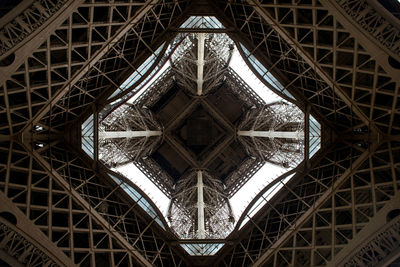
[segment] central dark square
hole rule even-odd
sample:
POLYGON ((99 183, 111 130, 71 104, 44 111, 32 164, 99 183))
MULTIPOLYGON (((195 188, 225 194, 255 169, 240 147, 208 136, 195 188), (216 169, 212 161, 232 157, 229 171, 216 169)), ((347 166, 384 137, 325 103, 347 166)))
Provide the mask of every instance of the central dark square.
POLYGON ((185 146, 190 150, 197 156, 198 156, 207 149, 211 149, 216 140, 223 135, 223 131, 216 123, 207 111, 203 107, 202 105, 198 105, 190 114, 184 121, 182 125, 178 131, 178 135, 182 141, 185 146))
POLYGON ((189 118, 187 122, 187 145, 190 146, 206 146, 210 144, 212 142, 213 138, 213 129, 212 125, 213 123, 209 118, 205 117, 196 117, 192 118, 189 118))

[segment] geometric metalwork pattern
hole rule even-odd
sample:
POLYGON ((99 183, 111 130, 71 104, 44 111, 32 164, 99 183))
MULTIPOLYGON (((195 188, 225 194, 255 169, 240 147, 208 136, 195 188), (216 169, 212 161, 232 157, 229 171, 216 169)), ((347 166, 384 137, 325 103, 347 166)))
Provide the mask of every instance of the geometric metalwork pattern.
POLYGON ((400 243, 399 237, 400 229, 400 222, 399 218, 393 222, 391 222, 389 226, 382 231, 372 240, 366 245, 350 260, 343 265, 347 267, 358 265, 373 266, 383 262, 389 254, 391 254, 400 248, 400 243))
MULTIPOLYGON (((26 253, 2 253, 2 262, 25 263, 38 258, 62 264, 101 266, 193 266, 197 265, 232 266, 326 266, 336 264, 338 258, 354 263, 372 264, 382 259, 388 264, 398 261, 398 226, 396 217, 379 231, 369 231, 398 195, 400 185, 399 92, 400 84, 399 25, 394 2, 373 1, 327 0, 276 1, 272 0, 192 1, 153 0, 131 1, 34 1, 11 4, 11 10, 0 18, 0 165, 1 215, 10 212, 17 218, 17 226, 22 221, 31 226, 22 235, 9 219, 7 229, 16 229, 2 236, 3 244, 12 237, 28 240, 33 246, 23 242, 26 253), (195 242, 179 240, 165 222, 157 223, 157 216, 151 216, 121 188, 127 184, 113 180, 99 160, 97 137, 100 111, 115 100, 128 94, 128 90, 109 98, 123 82, 162 46, 162 50, 152 66, 158 66, 169 43, 179 34, 226 33, 235 43, 244 59, 260 80, 285 99, 296 103, 309 119, 312 115, 320 124, 321 149, 310 158, 305 150, 304 159, 289 181, 280 180, 281 188, 273 197, 260 200, 265 204, 240 229, 236 228, 223 240, 195 242), (93 143, 92 158, 82 151, 81 126, 91 115, 93 120, 93 134, 88 132, 85 140, 93 143), (194 16, 203 17, 206 22, 192 27, 180 26, 194 16), (208 18, 214 18, 222 24, 204 28, 208 18), (366 242, 353 247, 361 237, 366 242), (49 245, 35 250, 41 243, 49 245), (373 234, 369 240, 364 237, 373 234)), ((306 138, 311 127, 306 119, 304 127, 306 138)), ((304 146, 310 153, 312 148, 305 137, 304 146)), ((138 83, 148 78, 142 75, 138 83)), ((230 188, 237 188, 234 181, 230 188)))
POLYGON ((230 205, 226 195, 224 194, 223 185, 219 179, 212 177, 205 171, 199 171, 188 174, 190 175, 181 179, 177 184, 176 194, 173 196, 168 215, 171 224, 171 228, 175 230, 179 237, 189 239, 223 239, 232 231, 234 220, 230 205))
MULTIPOLYGON (((0 256, 4 259, 8 257, 18 259, 18 264, 25 264, 29 266, 53 266, 51 267, 60 266, 50 259, 46 254, 42 252, 38 249, 22 236, 20 235, 11 228, 1 222, 0 225, 0 231, 1 245, 2 253, 7 253, 7 256, 3 254, 0 256)), ((9 260, 9 264, 17 264, 13 260, 9 260)))
POLYGON ((296 167, 303 159, 304 133, 304 115, 295 105, 282 102, 268 104, 260 109, 253 109, 247 112, 244 118, 238 127, 238 139, 244 144, 246 148, 253 156, 258 157, 268 162, 286 167, 296 167))

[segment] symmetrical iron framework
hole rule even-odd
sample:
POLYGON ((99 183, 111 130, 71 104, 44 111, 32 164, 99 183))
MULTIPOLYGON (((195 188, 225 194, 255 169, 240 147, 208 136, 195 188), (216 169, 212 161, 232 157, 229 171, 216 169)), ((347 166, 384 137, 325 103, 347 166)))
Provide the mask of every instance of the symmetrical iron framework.
MULTIPOLYGON (((264 102, 229 66, 234 49, 233 41, 225 34, 217 33, 212 34, 200 32, 196 34, 178 35, 171 44, 175 49, 171 56, 171 66, 132 104, 126 103, 114 110, 103 109, 98 132, 99 157, 107 166, 117 168, 130 163, 134 164, 169 197, 171 202, 167 217, 172 230, 182 239, 223 239, 233 230, 234 220, 228 197, 233 195, 262 165, 266 161, 287 167, 293 167, 301 163, 303 146, 304 130, 301 126, 304 119, 303 113, 292 104, 284 102, 265 106, 264 102), (276 133, 295 130, 299 136, 295 138, 288 137, 271 142, 274 146, 269 146, 269 152, 255 158, 248 148, 248 144, 241 148, 238 142, 233 143, 236 126, 244 110, 257 107, 268 112, 259 113, 253 126, 259 131, 266 127, 276 133), (219 98, 233 97, 239 107, 233 107, 231 102, 219 107, 219 98), (182 156, 189 166, 182 168, 182 162, 174 157, 173 151, 182 156), (169 113, 174 113, 180 108, 176 105, 187 105, 181 114, 171 114, 172 119, 166 119, 169 113), (224 153, 225 163, 221 164, 216 157, 224 153), (239 156, 235 160, 232 151, 239 156), (161 122, 166 126, 161 127, 161 122), (156 122, 155 116, 160 122, 156 122)), ((136 70, 125 83, 129 83, 137 74, 136 70)), ((83 128, 83 139, 85 141, 87 121, 83 128)), ((240 130, 245 128, 246 122, 242 122, 240 130)), ((188 21, 197 19, 190 19, 182 25, 188 26, 188 21)), ((238 131, 239 136, 243 135, 244 131, 238 131)), ((258 148, 252 148, 253 153, 258 148)), ((246 121, 252 120, 247 116, 246 121)))
POLYGON ((154 120, 150 111, 134 105, 125 104, 116 109, 108 116, 100 122, 98 135, 99 141, 99 157, 107 166, 114 167, 126 164, 133 161, 136 161, 140 158, 150 154, 161 138, 162 133, 161 126, 154 120))
POLYGON ((224 192, 224 186, 220 180, 213 177, 205 171, 199 170, 188 174, 187 176, 180 179, 177 184, 175 189, 176 193, 172 198, 172 202, 168 212, 168 216, 171 223, 171 227, 181 238, 196 239, 224 239, 233 229, 234 219, 228 199, 224 192))
POLYGON ((208 93, 220 85, 231 59, 234 45, 232 40, 225 34, 216 34, 198 33, 187 36, 172 55, 171 60, 172 69, 175 73, 175 78, 180 86, 193 95, 203 95, 208 93))
POLYGON ((304 136, 304 114, 295 105, 283 102, 275 102, 265 106, 260 109, 253 109, 248 112, 238 127, 238 138, 243 143, 250 154, 263 160, 277 165, 281 165, 286 168, 290 167, 294 168, 303 160, 304 136))
MULTIPOLYGON (((177 0, 102 1, 98 0, 31 0, 6 2, 10 5, 1 10, 0 31, 0 264, 15 266, 43 261, 50 266, 138 266, 349 266, 399 263, 399 250, 400 126, 399 90, 400 86, 400 40, 399 5, 397 1, 307 0, 278 1, 274 0, 177 0), (282 187, 272 198, 265 198, 263 192, 250 204, 265 203, 254 216, 244 215, 230 235, 222 240, 179 240, 145 195, 126 189, 135 187, 116 174, 112 175, 99 161, 98 140, 100 111, 125 95, 153 74, 163 61, 168 44, 178 35, 225 33, 234 41, 246 62, 261 81, 286 100, 295 102, 305 113, 304 160, 290 179, 277 180, 282 187), (321 124, 321 149, 310 158, 309 132, 312 123, 311 116, 321 124), (119 88, 135 70, 139 74, 137 81, 123 89, 119 88), (245 216, 249 221, 239 229, 245 216), (81 124, 86 131, 81 140, 81 124)), ((228 160, 227 153, 232 155, 233 164, 258 164, 239 159, 238 147, 218 150, 216 160, 228 160)), ((239 103, 232 95, 212 103, 239 103)), ((233 191, 242 181, 224 181, 233 191)), ((153 111, 157 120, 165 126, 157 114, 164 114, 166 120, 171 113, 153 111)), ((172 194, 173 178, 170 174, 170 184, 165 183, 165 190, 172 194)), ((162 84, 157 91, 170 90, 173 86, 162 84)), ((228 88, 223 86, 215 92, 222 92, 228 88)))

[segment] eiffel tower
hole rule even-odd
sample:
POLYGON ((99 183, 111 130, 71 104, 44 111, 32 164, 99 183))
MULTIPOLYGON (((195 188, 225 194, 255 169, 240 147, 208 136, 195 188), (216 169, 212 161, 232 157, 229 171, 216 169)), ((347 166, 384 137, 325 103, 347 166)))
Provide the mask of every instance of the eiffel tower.
POLYGON ((5 0, 0 5, 0 266, 386 266, 400 266, 400 3, 395 0, 180 0, 5 0), (241 214, 234 214, 231 200, 266 163, 287 170, 260 189, 241 214), (130 164, 140 170, 169 200, 168 212, 163 213, 147 191, 117 169, 130 164), (249 80, 233 69, 231 64, 234 52, 238 54, 262 85, 282 100, 267 103, 248 85, 249 80))

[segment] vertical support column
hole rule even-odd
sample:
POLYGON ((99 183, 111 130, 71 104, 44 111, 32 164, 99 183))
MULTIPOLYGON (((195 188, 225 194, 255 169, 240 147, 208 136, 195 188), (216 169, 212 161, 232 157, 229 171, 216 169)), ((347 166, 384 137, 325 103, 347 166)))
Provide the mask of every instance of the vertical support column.
POLYGON ((205 33, 199 33, 197 34, 198 40, 198 48, 197 52, 198 56, 197 65, 197 95, 202 95, 203 87, 203 81, 204 61, 204 51, 205 37, 205 33))
POLYGON ((203 186, 204 188, 202 171, 198 170, 200 171, 197 171, 197 199, 198 219, 198 231, 197 236, 198 234, 198 239, 205 239, 205 224, 204 207, 204 203, 203 186))

